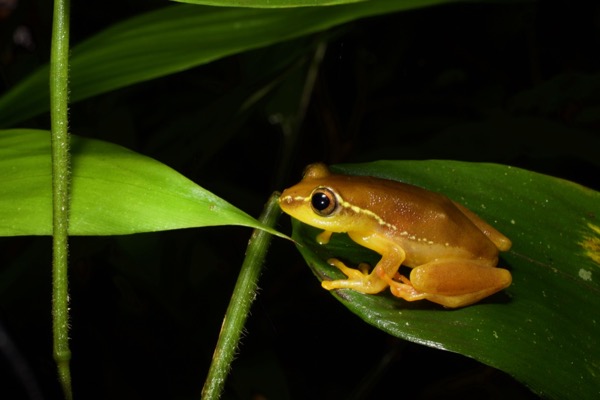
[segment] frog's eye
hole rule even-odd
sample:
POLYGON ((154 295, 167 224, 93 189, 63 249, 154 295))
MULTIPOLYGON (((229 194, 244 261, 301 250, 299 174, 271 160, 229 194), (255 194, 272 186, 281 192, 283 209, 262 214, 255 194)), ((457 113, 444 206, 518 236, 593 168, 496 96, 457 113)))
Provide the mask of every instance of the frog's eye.
POLYGON ((317 187, 311 195, 311 204, 313 211, 317 214, 321 216, 329 216, 337 209, 338 205, 337 199, 333 191, 330 189, 322 187, 317 187))

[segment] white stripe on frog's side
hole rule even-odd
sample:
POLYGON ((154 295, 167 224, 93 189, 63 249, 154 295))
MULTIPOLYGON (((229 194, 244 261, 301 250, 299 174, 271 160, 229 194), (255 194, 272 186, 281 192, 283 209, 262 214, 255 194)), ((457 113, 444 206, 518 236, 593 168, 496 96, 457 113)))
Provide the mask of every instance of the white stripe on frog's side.
POLYGON ((380 216, 373 212, 369 210, 363 209, 357 206, 351 204, 342 199, 338 194, 335 195, 338 196, 338 204, 344 208, 349 209, 358 214, 362 214, 367 215, 375 219, 380 225, 385 226, 396 231, 398 227, 385 221, 380 216))
MULTIPOLYGON (((346 201, 338 194, 334 192, 334 193, 338 198, 338 202, 342 207, 350 209, 358 214, 362 214, 370 216, 376 220, 380 225, 385 226, 397 232, 397 226, 387 222, 377 214, 369 210, 363 209, 357 206, 353 205, 346 201)), ((414 235, 410 235, 407 231, 404 231, 399 234, 411 240, 413 240, 431 245, 435 243, 434 242, 425 238, 421 238, 414 235)))
MULTIPOLYGON (((396 226, 385 221, 378 215, 369 210, 363 209, 350 203, 346 201, 337 193, 330 189, 332 193, 336 196, 336 199, 339 205, 344 208, 349 209, 358 214, 362 214, 367 215, 375 219, 380 225, 389 227, 390 229, 397 230, 396 226)), ((302 196, 298 196, 294 197, 290 196, 287 196, 281 199, 287 202, 296 201, 300 201, 306 203, 311 202, 311 196, 304 197, 302 196)))
MULTIPOLYGON (((339 205, 344 208, 349 209, 358 214, 368 215, 376 220, 380 225, 385 226, 395 231, 397 231, 398 228, 394 225, 385 221, 385 220, 375 213, 369 210, 364 209, 354 205, 346 201, 336 192, 332 191, 336 197, 339 205)), ((409 234, 406 230, 398 234, 410 240, 413 240, 431 245, 435 243, 434 242, 425 238, 419 238, 414 235, 409 234)), ((282 200, 287 202, 296 201, 300 201, 306 203, 311 203, 311 196, 304 197, 302 196, 298 196, 294 197, 290 196, 285 196, 282 200)))

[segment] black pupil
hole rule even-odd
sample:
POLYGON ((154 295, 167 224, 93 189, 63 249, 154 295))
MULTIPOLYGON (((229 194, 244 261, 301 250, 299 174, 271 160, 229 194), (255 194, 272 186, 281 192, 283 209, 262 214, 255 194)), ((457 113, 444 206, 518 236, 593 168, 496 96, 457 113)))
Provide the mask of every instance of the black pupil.
POLYGON ((320 211, 324 210, 328 208, 331 202, 328 196, 324 193, 314 193, 311 200, 313 208, 320 211))

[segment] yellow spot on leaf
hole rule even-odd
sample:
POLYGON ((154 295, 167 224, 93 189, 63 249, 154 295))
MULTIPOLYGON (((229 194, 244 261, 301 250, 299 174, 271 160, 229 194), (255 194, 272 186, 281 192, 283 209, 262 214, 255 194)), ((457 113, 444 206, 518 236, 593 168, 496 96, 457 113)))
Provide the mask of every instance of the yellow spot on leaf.
MULTIPOLYGON (((596 264, 600 265, 600 227, 590 223, 588 223, 588 227, 592 230, 592 234, 588 236, 584 236, 583 241, 579 243, 583 248, 585 252, 586 256, 592 259, 596 264)), ((581 277, 581 271, 580 274, 581 277)))

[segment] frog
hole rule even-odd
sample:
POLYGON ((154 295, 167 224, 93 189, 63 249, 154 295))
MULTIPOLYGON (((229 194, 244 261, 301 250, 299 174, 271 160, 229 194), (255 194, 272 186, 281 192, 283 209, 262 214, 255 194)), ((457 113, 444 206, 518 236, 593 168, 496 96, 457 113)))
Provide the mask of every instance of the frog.
POLYGON ((379 254, 381 258, 372 269, 367 263, 361 263, 354 269, 335 257, 326 261, 341 271, 347 278, 331 280, 325 277, 320 284, 326 290, 349 289, 365 294, 378 294, 389 288, 392 295, 410 302, 426 300, 450 309, 468 306, 511 286, 512 276, 509 270, 497 266, 500 253, 511 249, 511 240, 466 207, 440 193, 399 181, 370 176, 347 175, 332 173, 325 163, 315 163, 307 166, 300 182, 284 190, 279 197, 279 205, 283 212, 303 223, 322 230, 315 238, 319 244, 326 245, 333 234, 344 233, 354 242, 379 254), (400 274, 400 266, 408 267, 409 274, 400 274))

